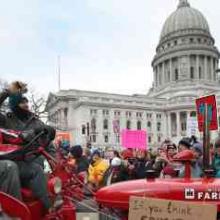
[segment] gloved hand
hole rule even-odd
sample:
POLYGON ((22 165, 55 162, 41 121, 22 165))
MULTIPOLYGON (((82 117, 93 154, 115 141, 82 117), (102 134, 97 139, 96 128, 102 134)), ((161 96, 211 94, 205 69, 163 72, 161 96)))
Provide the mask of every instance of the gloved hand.
POLYGON ((31 142, 35 136, 36 134, 35 135, 35 130, 31 129, 32 130, 22 131, 19 136, 25 143, 31 142))
POLYGON ((28 91, 27 86, 28 85, 24 83, 19 81, 15 81, 13 82, 9 85, 9 86, 7 90, 8 90, 10 94, 14 94, 19 93, 23 94, 27 92, 28 91))

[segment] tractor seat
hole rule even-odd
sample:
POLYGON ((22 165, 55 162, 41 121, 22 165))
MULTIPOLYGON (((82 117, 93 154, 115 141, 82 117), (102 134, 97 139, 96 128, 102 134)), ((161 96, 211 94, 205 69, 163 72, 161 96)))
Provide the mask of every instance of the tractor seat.
POLYGON ((30 189, 26 188, 22 188, 21 191, 22 197, 25 202, 30 202, 34 200, 35 200, 35 198, 32 191, 30 189))

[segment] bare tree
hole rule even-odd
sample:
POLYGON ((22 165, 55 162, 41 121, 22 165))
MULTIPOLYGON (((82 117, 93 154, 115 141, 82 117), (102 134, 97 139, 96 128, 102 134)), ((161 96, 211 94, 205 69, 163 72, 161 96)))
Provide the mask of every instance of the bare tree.
POLYGON ((7 87, 8 84, 7 81, 3 80, 5 79, 0 78, 0 90, 1 90, 7 87))
POLYGON ((46 104, 46 100, 45 96, 36 91, 37 90, 31 89, 28 93, 28 97, 30 104, 31 111, 35 114, 40 118, 42 119, 46 119, 47 117, 47 112, 45 108, 46 104))
MULTIPOLYGON (((32 88, 28 90, 27 97, 29 100, 30 106, 30 110, 40 118, 46 120, 47 116, 47 113, 45 109, 46 104, 46 100, 45 96, 36 91, 36 90, 32 88)), ((0 78, 0 92, 3 89, 8 87, 8 84, 6 80, 0 78)), ((0 110, 3 111, 5 111, 7 108, 7 104, 4 104, 0 110)))
MULTIPOLYGON (((8 85, 7 81, 1 78, 0 79, 0 93, 5 87, 6 89, 8 85)), ((4 103, 0 106, 0 112, 5 113, 7 110, 7 105, 8 104, 4 103)))

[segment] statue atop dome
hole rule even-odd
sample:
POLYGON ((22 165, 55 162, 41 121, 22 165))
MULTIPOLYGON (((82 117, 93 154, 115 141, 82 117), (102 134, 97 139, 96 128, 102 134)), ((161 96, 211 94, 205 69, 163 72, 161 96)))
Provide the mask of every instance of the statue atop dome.
POLYGON ((187 0, 179 0, 179 3, 178 8, 185 7, 190 7, 190 5, 187 0))

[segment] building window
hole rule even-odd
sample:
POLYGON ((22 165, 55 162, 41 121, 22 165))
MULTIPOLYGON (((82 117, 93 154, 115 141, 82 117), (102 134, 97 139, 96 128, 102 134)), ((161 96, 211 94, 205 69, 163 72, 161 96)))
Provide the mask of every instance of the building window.
POLYGON ((137 124, 137 130, 141 130, 142 125, 141 127, 141 121, 138 121, 137 124))
POLYGON ((196 113, 197 112, 193 111, 190 113, 190 117, 196 117, 196 113))
POLYGON ((103 110, 103 115, 107 116, 108 114, 109 116, 109 110, 103 110))
POLYGON ((157 114, 156 117, 157 119, 161 119, 162 115, 161 117, 161 114, 157 114))
POLYGON ((158 141, 160 144, 161 140, 161 137, 159 135, 158 137, 158 141))
POLYGON ((116 136, 116 143, 120 143, 120 135, 118 133, 116 136))
POLYGON ((199 67, 199 79, 203 78, 202 77, 202 70, 200 65, 199 67))
POLYGON ((90 112, 91 115, 93 115, 97 114, 97 110, 95 109, 91 109, 90 112))
POLYGON ((106 118, 103 122, 103 129, 106 130, 108 129, 108 120, 106 118))
POLYGON ((201 43, 201 38, 196 39, 198 40, 198 43, 201 43))
POLYGON ((96 143, 96 135, 92 135, 91 137, 91 141, 94 143, 96 143))
POLYGON ((85 135, 86 133, 86 126, 84 125, 82 125, 82 135, 85 135))
POLYGON ((120 133, 120 120, 114 120, 113 123, 113 132, 117 134, 118 133, 120 133))
POLYGON ((92 132, 95 132, 96 130, 96 119, 93 118, 91 121, 91 128, 92 132))
POLYGON ((131 128, 131 121, 129 119, 126 123, 126 127, 129 131, 131 128))
POLYGON ((159 122, 157 122, 157 131, 160 132, 161 130, 161 123, 159 122))
POLYGON ((131 112, 127 111, 126 114, 127 117, 131 117, 131 112))
POLYGON ((193 43, 194 41, 194 39, 192 38, 190 38, 190 43, 193 43))
POLYGON ((105 135, 104 138, 105 143, 108 143, 109 141, 108 135, 105 135))
POLYGON ((187 128, 186 122, 182 122, 181 125, 181 129, 182 131, 186 131, 186 126, 187 128))
POLYGON ((64 117, 67 118, 68 114, 68 108, 65 108, 64 111, 64 117))
POLYGON ((148 143, 151 143, 152 139, 151 140, 151 136, 148 136, 148 143))
POLYGON ((136 117, 142 117, 142 113, 138 112, 136 113, 136 117))
POLYGON ((151 129, 151 125, 152 126, 150 121, 148 121, 147 124, 147 128, 151 129))
POLYGON ((170 81, 170 71, 168 71, 167 74, 167 79, 169 83, 170 81))
POLYGON ((152 118, 152 114, 151 113, 147 113, 147 118, 152 118))
POLYGON ((190 78, 193 79, 194 79, 194 67, 191 67, 190 70, 190 78))
POLYGON ((175 70, 175 81, 177 81, 179 77, 178 71, 177 67, 175 70))
POLYGON ((116 116, 120 116, 120 111, 115 111, 114 114, 116 116))
POLYGON ((177 44, 177 40, 175 40, 174 43, 175 47, 177 44))

